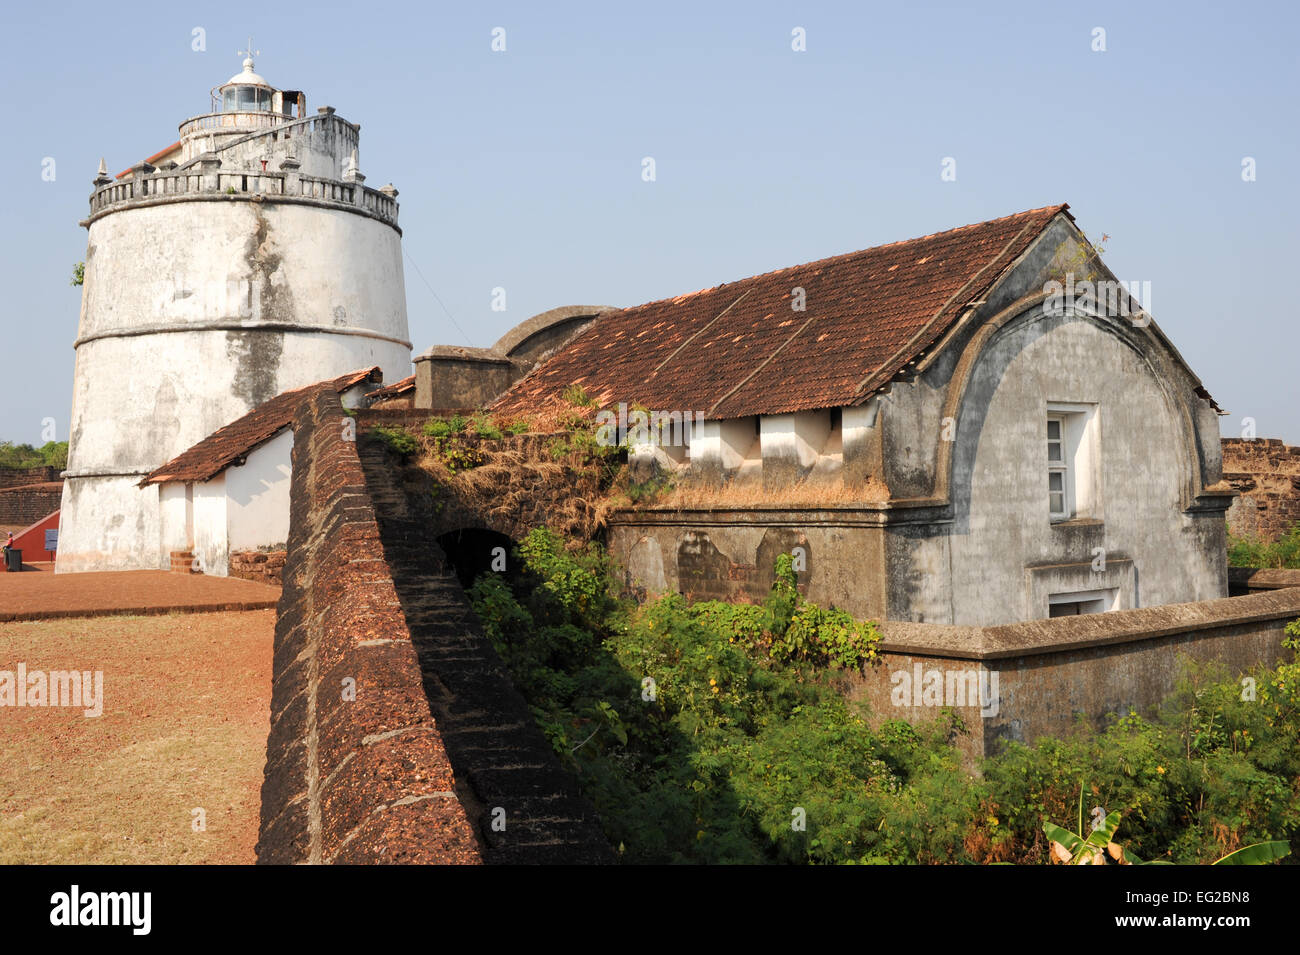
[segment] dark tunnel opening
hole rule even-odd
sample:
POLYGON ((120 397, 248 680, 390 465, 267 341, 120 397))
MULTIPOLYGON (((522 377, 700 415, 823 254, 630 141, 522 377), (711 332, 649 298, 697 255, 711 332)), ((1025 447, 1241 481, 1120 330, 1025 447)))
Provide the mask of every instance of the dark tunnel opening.
POLYGON ((463 588, 468 589, 481 574, 492 572, 502 574, 507 583, 514 583, 520 573, 514 551, 516 543, 507 535, 481 528, 465 528, 440 535, 437 540, 463 588))

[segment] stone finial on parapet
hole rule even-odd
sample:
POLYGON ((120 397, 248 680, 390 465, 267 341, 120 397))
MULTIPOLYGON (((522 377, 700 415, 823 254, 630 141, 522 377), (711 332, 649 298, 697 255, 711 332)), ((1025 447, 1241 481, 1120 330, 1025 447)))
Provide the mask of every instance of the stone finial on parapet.
POLYGON ((390 183, 389 183, 379 189, 380 192, 394 199, 399 195, 399 191, 390 183))
POLYGON ((202 188, 206 191, 216 191, 219 187, 219 178, 222 161, 215 153, 205 152, 196 158, 193 165, 199 172, 202 177, 202 188))
POLYGON ((286 195, 297 195, 301 193, 300 178, 300 171, 301 163, 292 155, 286 155, 280 162, 279 167, 285 174, 284 191, 286 195))
POLYGON ((350 155, 343 174, 343 179, 348 182, 363 183, 366 177, 360 172, 357 151, 354 147, 350 155))
POLYGON ((108 173, 105 159, 101 158, 95 179, 92 181, 94 186, 98 187, 112 183, 113 179, 108 173))

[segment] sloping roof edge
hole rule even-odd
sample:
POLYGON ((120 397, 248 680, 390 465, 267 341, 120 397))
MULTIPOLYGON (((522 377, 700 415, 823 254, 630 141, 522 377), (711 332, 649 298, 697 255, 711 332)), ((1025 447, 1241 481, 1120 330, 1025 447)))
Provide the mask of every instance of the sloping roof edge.
POLYGON ((386 399, 413 392, 416 387, 414 373, 389 385, 384 386, 367 393, 365 397, 371 401, 386 399))
POLYGON ((720 419, 862 403, 943 337, 969 306, 998 282, 1060 215, 1074 222, 1067 203, 1060 203, 774 270, 689 293, 602 313, 586 328, 492 403, 496 411, 536 405, 576 382, 603 400, 686 401, 720 419), (809 295, 832 293, 841 302, 832 313, 774 316, 792 293, 781 287, 786 275, 809 295), (847 330, 859 345, 852 356, 831 349, 823 340, 847 330), (941 262, 954 256, 946 275, 921 269, 927 261, 941 262), (793 376, 810 384, 797 390, 782 387, 793 376), (810 283, 827 283, 815 291, 810 283), (755 394, 767 396, 755 405, 755 394))
POLYGON ((210 480, 292 425, 295 409, 301 397, 316 389, 333 389, 337 394, 367 382, 382 382, 382 372, 377 365, 296 389, 280 393, 209 435, 179 455, 161 465, 143 478, 137 486, 168 483, 199 483, 210 480))

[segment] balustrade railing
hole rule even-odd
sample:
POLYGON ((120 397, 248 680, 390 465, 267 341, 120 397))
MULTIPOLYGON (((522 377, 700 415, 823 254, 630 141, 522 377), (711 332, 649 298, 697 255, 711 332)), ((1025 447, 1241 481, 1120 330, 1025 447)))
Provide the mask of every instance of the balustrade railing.
POLYGON ((89 198, 91 217, 115 207, 141 201, 172 196, 207 194, 256 195, 271 197, 299 197, 324 201, 336 205, 356 207, 394 225, 398 219, 398 204, 392 196, 357 183, 303 175, 288 171, 254 171, 206 169, 198 165, 140 175, 98 186, 89 198))

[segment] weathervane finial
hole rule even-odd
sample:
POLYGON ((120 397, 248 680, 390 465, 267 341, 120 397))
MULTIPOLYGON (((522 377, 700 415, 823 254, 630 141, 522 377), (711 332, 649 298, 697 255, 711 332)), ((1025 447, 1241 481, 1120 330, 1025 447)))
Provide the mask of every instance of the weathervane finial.
POLYGON ((250 36, 248 39, 247 49, 242 51, 237 51, 237 54, 246 56, 246 61, 251 68, 253 57, 260 55, 260 50, 254 50, 252 37, 250 36))

